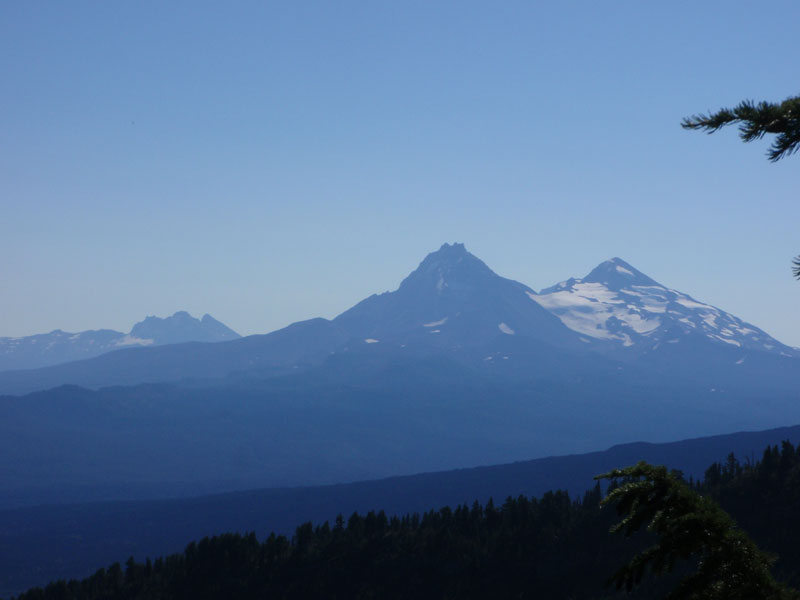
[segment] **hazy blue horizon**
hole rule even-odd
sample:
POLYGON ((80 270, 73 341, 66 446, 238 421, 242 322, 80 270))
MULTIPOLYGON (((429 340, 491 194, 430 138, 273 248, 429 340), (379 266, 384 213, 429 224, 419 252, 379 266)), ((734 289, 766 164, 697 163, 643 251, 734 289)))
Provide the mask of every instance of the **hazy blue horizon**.
POLYGON ((243 335, 267 332, 313 316, 332 317, 373 293, 394 289, 425 256, 445 242, 462 242, 494 271, 539 290, 571 276, 580 277, 609 257, 619 256, 658 281, 751 322, 787 344, 800 346, 800 285, 791 278, 790 261, 800 250, 796 229, 798 155, 770 165, 764 155, 769 140, 742 145, 734 129, 707 136, 679 128, 682 117, 749 99, 777 101, 798 93, 794 42, 800 4, 777 1, 769 29, 754 26, 751 4, 735 2, 654 6, 633 2, 536 5, 529 3, 360 3, 268 5, 251 1, 224 8, 209 2, 121 5, 79 2, 68 4, 7 3, 0 6, 0 71, 6 90, 0 115, 0 252, 0 336, 105 328, 127 331, 147 315, 210 314, 243 335))

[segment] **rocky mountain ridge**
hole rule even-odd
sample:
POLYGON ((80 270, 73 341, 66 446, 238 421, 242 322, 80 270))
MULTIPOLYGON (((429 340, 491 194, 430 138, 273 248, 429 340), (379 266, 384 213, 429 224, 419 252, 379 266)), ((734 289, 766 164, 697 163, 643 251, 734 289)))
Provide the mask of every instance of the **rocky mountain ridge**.
POLYGON ((67 332, 58 329, 51 332, 22 337, 0 337, 0 371, 39 368, 66 362, 91 358, 116 350, 129 347, 147 347, 196 341, 205 342, 217 342, 238 339, 240 335, 207 314, 198 320, 185 311, 179 311, 167 318, 150 316, 135 324, 129 334, 107 329, 82 331, 77 333, 67 332))

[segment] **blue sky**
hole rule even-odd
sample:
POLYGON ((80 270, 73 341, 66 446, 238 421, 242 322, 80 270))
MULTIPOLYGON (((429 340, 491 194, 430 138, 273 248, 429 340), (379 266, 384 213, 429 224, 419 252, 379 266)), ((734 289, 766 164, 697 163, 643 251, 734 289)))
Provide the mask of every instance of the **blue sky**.
POLYGON ((708 136, 679 128, 681 117, 754 98, 778 101, 800 92, 796 40, 800 3, 779 1, 756 10, 751 2, 500 2, 235 2, 72 2, 0 3, 0 282, 0 335, 25 335, 59 328, 71 331, 103 327, 125 330, 147 314, 210 313, 243 334, 263 333, 312 316, 333 317, 367 295, 395 288, 425 255, 445 242, 460 241, 497 272, 538 289, 586 272, 605 259, 618 255, 655 279, 751 321, 788 344, 800 345, 800 284, 790 278, 790 258, 800 252, 800 155, 771 165, 764 157, 768 141, 742 145, 733 129, 708 136))

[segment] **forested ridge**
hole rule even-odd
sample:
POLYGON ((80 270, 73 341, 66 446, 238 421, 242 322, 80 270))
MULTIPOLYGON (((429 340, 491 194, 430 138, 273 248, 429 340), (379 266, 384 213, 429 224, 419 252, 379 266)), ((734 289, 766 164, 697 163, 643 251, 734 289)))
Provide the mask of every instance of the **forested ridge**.
MULTIPOLYGON (((467 505, 399 517, 378 512, 339 518, 333 523, 300 525, 291 539, 273 534, 260 542, 255 534, 227 534, 190 543, 183 553, 147 561, 115 564, 83 580, 61 581, 20 594, 18 600, 74 598, 78 599, 235 598, 610 598, 623 595, 604 583, 617 568, 653 541, 643 534, 632 538, 609 534, 609 528, 618 518, 613 509, 601 509, 602 490, 598 486, 575 500, 564 492, 549 492, 540 498, 512 497, 501 504, 467 505)), ((760 460, 738 460, 733 456, 708 468, 702 481, 689 483, 699 492, 717 500, 762 549, 779 556, 772 570, 777 579, 796 587, 800 584, 800 547, 795 543, 800 531, 800 449, 787 442, 766 449, 760 460)), ((673 581, 666 579, 645 580, 632 597, 657 598, 667 593, 673 581)), ((677 570, 688 571, 693 565, 683 564, 677 570)))

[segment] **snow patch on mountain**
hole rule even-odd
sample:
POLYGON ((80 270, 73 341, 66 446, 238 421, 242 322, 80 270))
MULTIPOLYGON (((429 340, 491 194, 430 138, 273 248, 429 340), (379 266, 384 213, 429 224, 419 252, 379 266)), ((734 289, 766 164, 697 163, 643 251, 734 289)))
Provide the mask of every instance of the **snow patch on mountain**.
POLYGON ((428 323, 423 324, 423 327, 429 328, 432 327, 436 327, 442 325, 446 323, 448 319, 448 317, 446 317, 440 320, 428 323))
POLYGON ((139 338, 128 334, 123 336, 114 342, 113 345, 118 347, 135 346, 148 346, 154 344, 154 340, 150 338, 139 338))
POLYGON ((498 326, 499 330, 503 333, 509 335, 514 335, 515 333, 516 332, 505 323, 501 322, 498 326))

